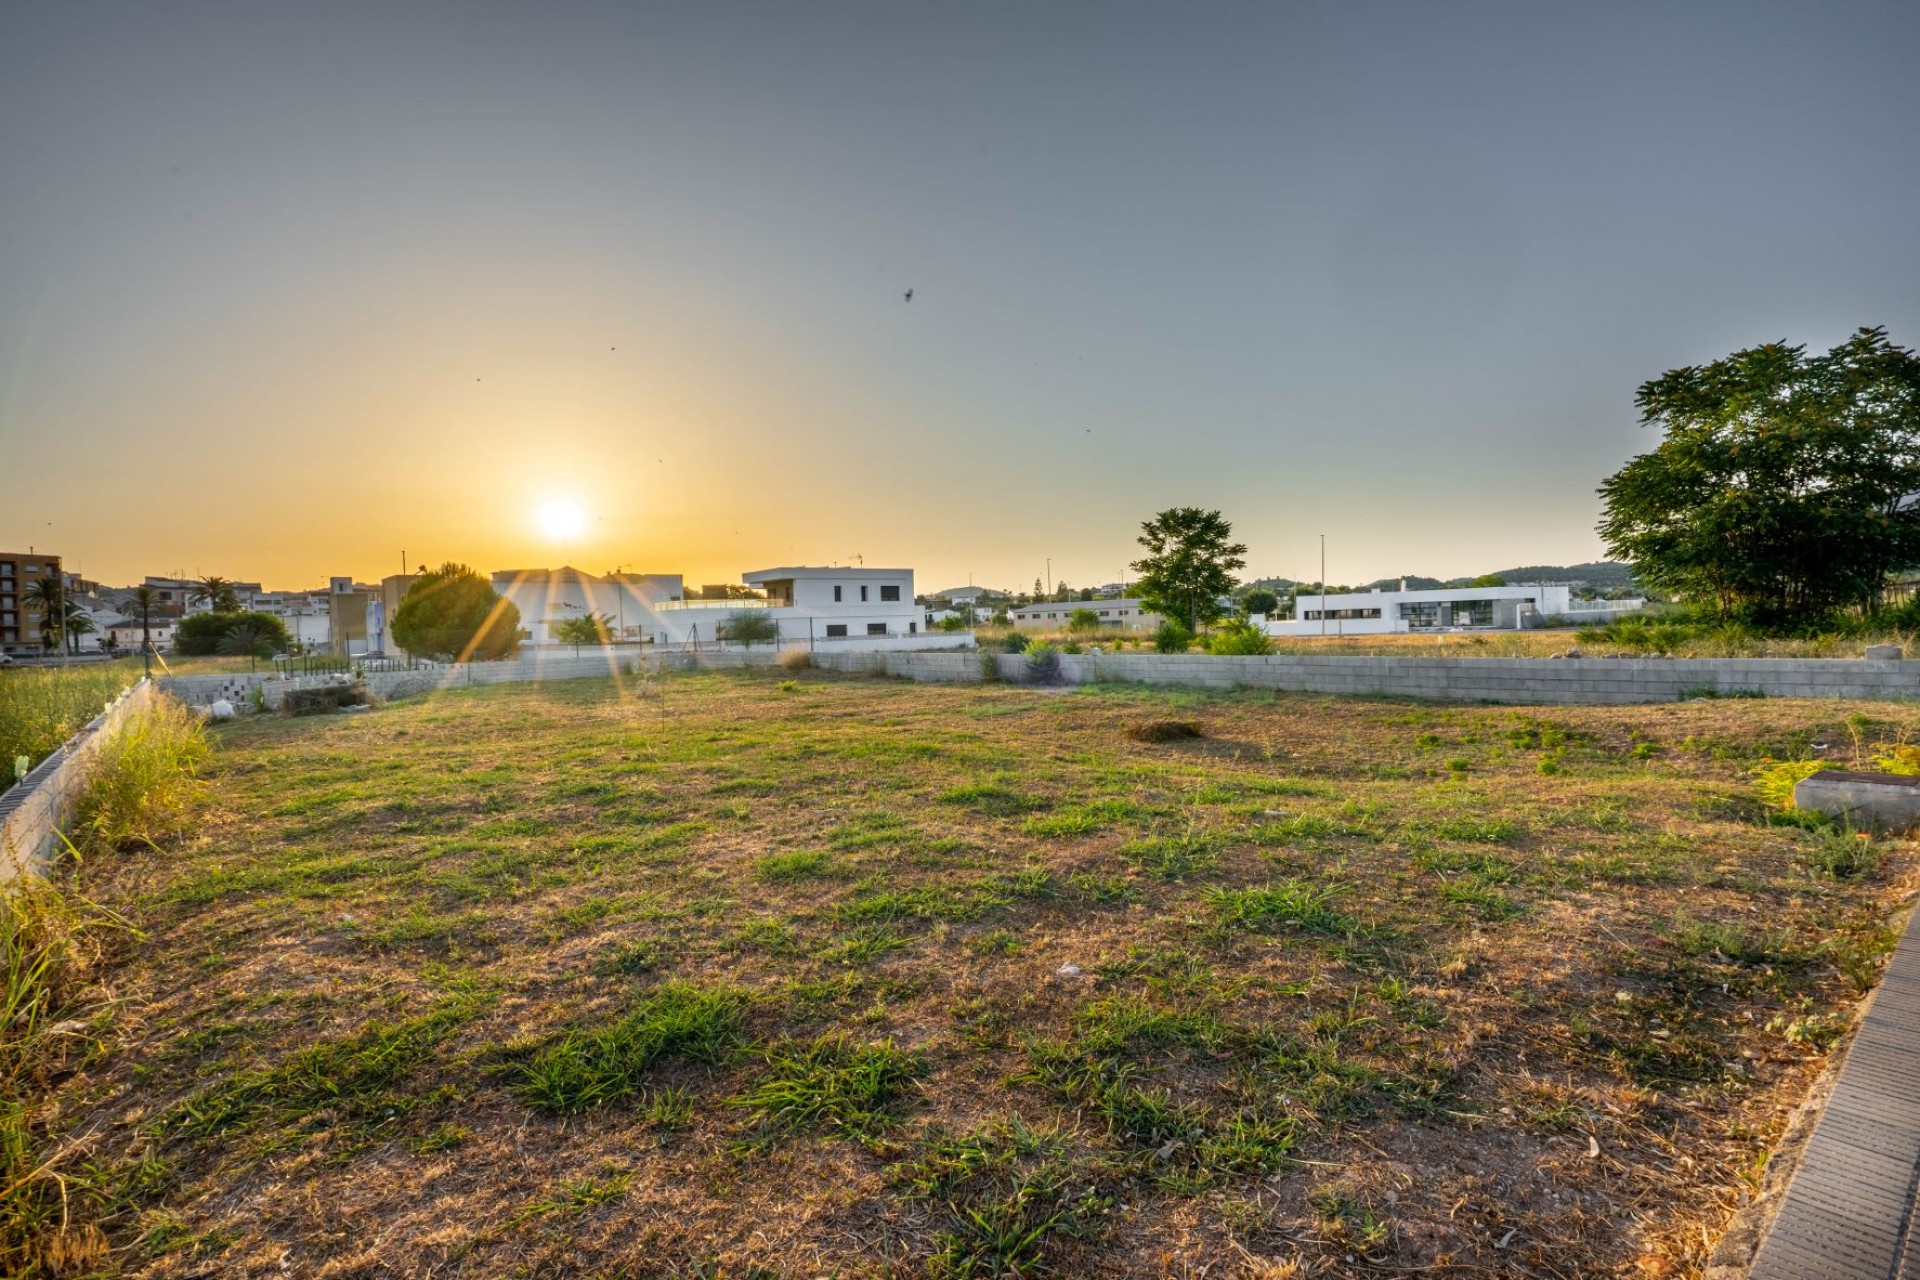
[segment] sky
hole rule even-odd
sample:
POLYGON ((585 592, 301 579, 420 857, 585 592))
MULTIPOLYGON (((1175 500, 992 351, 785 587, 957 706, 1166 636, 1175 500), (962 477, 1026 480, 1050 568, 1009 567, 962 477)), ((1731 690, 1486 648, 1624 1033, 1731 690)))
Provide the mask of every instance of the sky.
POLYGON ((1598 559, 1596 484, 1658 438, 1636 422, 1634 388, 1663 371, 1769 340, 1829 346, 1864 324, 1920 346, 1920 4, 823 3, 0 4, 0 548, 36 547, 109 584, 175 571, 300 587, 456 558, 484 570, 569 564, 725 581, 763 565, 858 563, 915 568, 920 588, 1121 580, 1142 521, 1169 505, 1220 508, 1250 548, 1246 574, 1318 578, 1321 534, 1334 582, 1598 559), (585 527, 556 538, 537 514, 549 502, 575 504, 585 527))

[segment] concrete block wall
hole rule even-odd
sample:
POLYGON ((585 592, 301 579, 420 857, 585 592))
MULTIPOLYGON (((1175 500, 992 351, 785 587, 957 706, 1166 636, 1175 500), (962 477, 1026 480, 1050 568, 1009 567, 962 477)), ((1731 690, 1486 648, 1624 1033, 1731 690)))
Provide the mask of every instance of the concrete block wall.
POLYGON ((23 781, 0 794, 0 885, 26 875, 44 875, 54 853, 60 846, 59 832, 69 824, 90 780, 93 766, 102 747, 128 719, 150 707, 159 692, 154 682, 144 680, 121 695, 107 710, 31 771, 23 781))
MULTIPOLYGON (((1509 659, 1294 655, 1227 657, 1127 653, 1059 656, 1061 684, 1112 682, 1209 689, 1259 688, 1343 695, 1394 696, 1523 704, 1661 703, 1710 688, 1724 694, 1756 692, 1769 696, 1899 700, 1920 698, 1920 663, 1873 660, 1796 659, 1509 659)), ((867 656, 814 655, 817 667, 863 674, 877 669, 872 659, 880 659, 886 675, 947 684, 982 680, 981 655, 893 653, 867 656)), ((1026 683, 1032 679, 1025 655, 988 654, 1007 683, 1026 683)))

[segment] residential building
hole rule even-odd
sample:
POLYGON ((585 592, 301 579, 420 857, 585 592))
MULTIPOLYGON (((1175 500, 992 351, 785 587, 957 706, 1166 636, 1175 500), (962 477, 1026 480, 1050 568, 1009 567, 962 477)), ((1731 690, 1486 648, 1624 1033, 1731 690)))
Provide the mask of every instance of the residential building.
POLYGON ((39 652, 41 648, 41 617, 38 607, 29 602, 28 593, 36 582, 46 578, 63 581, 60 556, 33 552, 24 553, 0 551, 0 652, 39 652))
MULTIPOLYGON (((121 615, 117 621, 110 622, 102 629, 102 636, 110 639, 113 647, 123 652, 138 653, 142 642, 142 625, 139 617, 121 615)), ((164 652, 171 648, 178 620, 155 613, 150 620, 149 634, 156 649, 164 652)))
POLYGON ((910 569, 792 566, 748 572, 740 582, 754 593, 728 596, 710 587, 688 600, 681 575, 650 574, 591 575, 570 567, 554 570, 508 570, 492 574, 495 589, 514 603, 520 612, 523 643, 535 647, 559 645, 552 628, 566 619, 594 615, 606 621, 610 634, 622 643, 701 644, 724 640, 731 620, 743 610, 768 610, 785 642, 883 644, 921 635, 922 608, 914 603, 913 574, 910 569))
POLYGON ((1103 630, 1130 631, 1156 630, 1164 620, 1162 616, 1145 609, 1140 598, 1100 598, 1084 601, 1037 601, 1031 604, 1009 606, 1008 619, 1016 629, 1050 631, 1065 629, 1075 610, 1085 609, 1095 613, 1103 630))
POLYGON ((1303 593, 1295 597, 1295 618, 1261 620, 1267 634, 1277 637, 1359 635, 1458 630, 1516 630, 1568 623, 1591 626, 1642 609, 1645 600, 1575 601, 1569 585, 1553 584, 1387 591, 1381 590, 1322 595, 1303 593))

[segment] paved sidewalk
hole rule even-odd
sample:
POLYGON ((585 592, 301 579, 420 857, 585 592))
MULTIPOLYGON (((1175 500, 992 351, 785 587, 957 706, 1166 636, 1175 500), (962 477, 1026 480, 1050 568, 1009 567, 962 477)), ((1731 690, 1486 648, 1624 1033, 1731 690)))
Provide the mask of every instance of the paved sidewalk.
POLYGON ((1754 1259, 1748 1280, 1920 1280, 1920 1240, 1915 1239, 1916 1191, 1920 1189, 1920 911, 1913 913, 1870 1004, 1769 1231, 1754 1259))

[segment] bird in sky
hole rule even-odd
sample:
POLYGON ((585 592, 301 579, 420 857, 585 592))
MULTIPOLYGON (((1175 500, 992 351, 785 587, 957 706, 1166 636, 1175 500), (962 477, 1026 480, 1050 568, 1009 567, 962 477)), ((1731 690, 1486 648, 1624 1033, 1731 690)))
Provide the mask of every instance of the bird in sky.
POLYGON ((912 301, 914 294, 914 290, 911 288, 905 291, 904 300, 909 303, 912 301))

